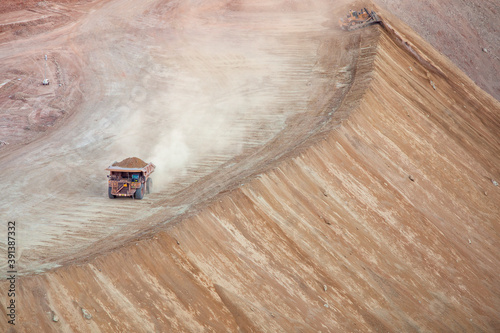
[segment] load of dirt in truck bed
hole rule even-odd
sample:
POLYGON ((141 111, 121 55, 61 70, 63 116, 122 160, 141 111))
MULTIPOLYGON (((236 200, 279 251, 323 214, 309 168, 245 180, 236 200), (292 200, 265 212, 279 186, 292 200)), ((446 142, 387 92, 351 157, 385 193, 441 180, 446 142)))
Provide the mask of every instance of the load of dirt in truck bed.
POLYGON ((125 168, 142 168, 144 167, 148 164, 139 158, 135 157, 130 157, 125 159, 120 162, 116 162, 111 165, 113 166, 125 168))

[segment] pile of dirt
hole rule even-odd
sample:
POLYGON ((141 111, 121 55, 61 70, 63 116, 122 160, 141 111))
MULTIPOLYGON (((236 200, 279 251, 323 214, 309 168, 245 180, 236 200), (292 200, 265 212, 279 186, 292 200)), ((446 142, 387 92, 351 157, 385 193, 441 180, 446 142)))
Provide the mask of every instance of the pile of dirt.
POLYGON ((146 166, 148 164, 139 158, 135 157, 130 157, 125 159, 120 162, 116 162, 111 166, 115 166, 125 168, 142 168, 146 166))

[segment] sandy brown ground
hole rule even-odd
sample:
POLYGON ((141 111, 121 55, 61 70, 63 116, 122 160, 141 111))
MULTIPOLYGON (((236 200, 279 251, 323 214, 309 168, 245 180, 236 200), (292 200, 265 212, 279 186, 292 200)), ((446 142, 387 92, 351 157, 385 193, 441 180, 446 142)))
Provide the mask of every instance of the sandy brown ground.
MULTIPOLYGON (((307 9, 294 9, 285 4, 269 7, 256 3, 242 10, 214 1, 195 6, 176 3, 122 1, 97 3, 87 9, 93 15, 82 15, 77 21, 46 34, 40 34, 30 39, 15 39, 7 43, 4 66, 21 66, 16 50, 23 54, 48 49, 49 59, 59 58, 60 74, 68 77, 61 87, 57 85, 57 70, 52 68, 52 85, 45 87, 32 83, 29 89, 49 90, 46 99, 63 99, 69 108, 57 111, 68 118, 61 129, 49 133, 27 146, 12 143, 3 151, 2 168, 17 182, 8 185, 12 194, 0 204, 7 215, 19 221, 23 269, 34 271, 47 267, 95 245, 108 236, 127 235, 174 217, 194 204, 218 192, 196 187, 179 192, 203 176, 207 175, 234 156, 266 142, 284 128, 288 118, 308 111, 311 103, 321 94, 315 88, 327 81, 323 76, 334 76, 336 67, 321 67, 316 64, 316 52, 322 40, 334 35, 323 3, 307 9), (154 181, 159 193, 143 201, 117 200, 111 203, 106 196, 104 167, 129 156, 138 156, 157 165, 154 181), (147 219, 153 213, 158 213, 158 219, 147 219)), ((17 112, 14 102, 32 113, 31 99, 40 104, 40 123, 34 125, 45 126, 43 114, 47 112, 43 97, 21 99, 6 98, 7 111, 17 112)), ((317 103, 328 103, 328 99, 346 89, 334 88, 317 103)), ((330 46, 334 55, 342 53, 333 40, 330 46)), ((343 60, 346 66, 350 60, 332 56, 332 64, 343 60)), ((306 122, 311 125, 319 120, 312 116, 306 122)), ((23 84, 8 87, 11 94, 23 84)), ((38 56, 39 66, 43 66, 43 53, 38 56)), ((15 132, 16 128, 9 123, 9 130, 15 132)))
POLYGON ((67 24, 58 20, 53 29, 27 38, 6 36, 13 28, 0 36, 9 40, 0 46, 2 70, 12 76, 1 88, 11 89, 2 97, 9 112, 30 114, 38 107, 27 130, 21 120, 5 120, 14 140, 0 151, 0 168, 16 182, 1 184, 1 193, 11 192, 0 203, 1 211, 18 222, 20 263, 19 314, 19 331, 159 331, 325 331, 496 331, 499 327, 500 290, 498 285, 500 196, 492 180, 499 180, 499 103, 487 95, 454 66, 389 13, 380 10, 388 25, 347 33, 336 30, 336 19, 349 7, 332 8, 332 2, 230 2, 120 1, 73 3, 74 20, 67 24), (135 155, 156 163, 157 193, 142 201, 106 199, 104 172, 97 173, 115 160, 135 155), (30 73, 41 73, 44 52, 49 54, 52 86, 40 87, 30 73), (52 111, 46 106, 57 99, 61 104, 52 111), (82 317, 82 308, 92 314, 91 320, 82 317))

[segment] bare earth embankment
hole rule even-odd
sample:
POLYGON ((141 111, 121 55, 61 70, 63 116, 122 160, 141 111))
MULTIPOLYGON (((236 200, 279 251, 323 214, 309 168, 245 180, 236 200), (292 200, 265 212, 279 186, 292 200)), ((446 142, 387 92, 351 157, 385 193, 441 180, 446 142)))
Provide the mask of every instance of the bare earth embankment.
MULTIPOLYGON (((137 8, 133 1, 102 2, 70 29, 75 41, 66 56, 78 56, 82 76, 79 87, 85 97, 58 129, 29 144, 9 147, 0 154, 0 166, 17 179, 14 194, 0 205, 25 230, 20 242, 23 275, 18 280, 18 332, 75 332, 238 332, 376 332, 451 331, 496 332, 500 327, 500 252, 500 188, 494 184, 500 180, 500 103, 478 87, 452 63, 391 15, 380 10, 386 24, 352 32, 337 31, 335 21, 347 6, 328 13, 329 1, 314 5, 286 2, 271 6, 264 1, 225 3, 207 1, 191 7, 168 1, 146 1, 137 8), (116 153, 131 156, 142 150, 156 164, 159 159, 168 173, 158 173, 165 186, 142 202, 127 200, 110 201, 102 188, 103 178, 92 170, 106 167, 116 153), (82 50, 103 45, 94 29, 115 41, 113 47, 95 49, 90 55, 82 50), (126 25, 113 19, 113 13, 131 18, 126 25), (154 72, 145 65, 126 71, 140 60, 154 67, 154 72), (130 48, 138 43, 149 52, 130 48), (199 149, 205 141, 215 148, 199 149)), ((41 35, 44 43, 66 45, 64 40, 41 35)), ((1 310, 5 318, 6 298, 0 298, 1 310)), ((0 321, 1 330, 13 329, 4 321, 0 321)), ((29 45, 20 43, 19 50, 29 51, 29 45)))

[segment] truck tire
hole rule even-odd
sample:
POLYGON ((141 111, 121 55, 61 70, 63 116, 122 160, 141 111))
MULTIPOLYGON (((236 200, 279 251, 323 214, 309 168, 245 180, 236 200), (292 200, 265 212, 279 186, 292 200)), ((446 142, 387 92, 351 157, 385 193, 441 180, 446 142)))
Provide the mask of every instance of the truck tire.
POLYGON ((135 199, 139 199, 139 200, 143 199, 145 191, 145 184, 143 183, 140 188, 138 188, 134 194, 135 199))
POLYGON ((149 194, 153 192, 153 182, 151 178, 148 178, 146 185, 146 194, 149 194))
POLYGON ((109 187, 108 190, 108 195, 110 199, 112 199, 116 198, 116 196, 112 194, 112 187, 109 187))

